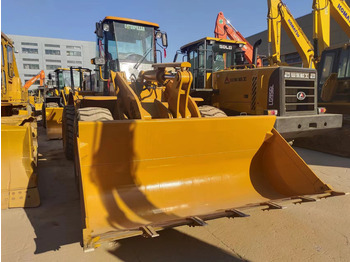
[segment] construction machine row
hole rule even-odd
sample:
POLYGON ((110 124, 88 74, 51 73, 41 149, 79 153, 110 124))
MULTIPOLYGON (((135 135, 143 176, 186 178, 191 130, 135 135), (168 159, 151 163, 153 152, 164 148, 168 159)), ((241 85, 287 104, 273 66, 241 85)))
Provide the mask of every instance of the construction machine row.
MULTIPOLYGON (((249 206, 266 206, 272 209, 281 209, 280 200, 290 199, 298 203, 315 201, 320 198, 342 195, 320 180, 285 139, 304 137, 342 127, 342 114, 325 114, 318 104, 318 84, 317 71, 313 68, 296 68, 279 64, 275 55, 269 61, 277 61, 274 65, 265 66, 257 50, 259 43, 247 47, 251 52, 245 52, 246 39, 219 39, 219 30, 229 28, 217 25, 216 38, 207 37, 183 46, 181 52, 185 58, 183 62, 159 63, 157 45, 166 48, 168 44, 167 34, 159 29, 159 24, 133 19, 108 16, 96 23, 97 55, 91 62, 97 67, 95 76, 87 68, 60 68, 55 71, 56 85, 49 76, 49 85, 43 87, 34 103, 42 103, 42 116, 48 139, 62 139, 66 158, 74 161, 75 179, 80 195, 82 218, 82 245, 85 251, 93 250, 105 242, 136 236, 156 237, 162 229, 183 225, 202 226, 209 220, 222 217, 245 217, 242 208, 249 206)), ((2 87, 2 208, 19 207, 33 207, 39 205, 35 166, 37 150, 35 118, 31 115, 27 88, 21 87, 14 57, 11 51, 12 57, 4 61, 12 66, 2 66, 2 73, 8 80, 2 87)), ((12 42, 2 33, 2 47, 12 48, 12 42)), ((237 36, 243 37, 234 29, 237 36)))

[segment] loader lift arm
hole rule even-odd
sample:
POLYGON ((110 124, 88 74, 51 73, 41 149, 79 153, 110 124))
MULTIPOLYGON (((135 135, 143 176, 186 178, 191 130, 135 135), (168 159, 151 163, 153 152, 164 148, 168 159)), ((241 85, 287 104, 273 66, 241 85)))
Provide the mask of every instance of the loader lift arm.
POLYGON ((312 45, 294 18, 287 6, 280 0, 268 0, 268 33, 269 55, 269 61, 271 65, 281 63, 280 53, 281 45, 281 24, 301 57, 303 63, 303 67, 311 68, 315 68, 314 55, 314 49, 312 45), (272 48, 272 54, 270 53, 272 48))
POLYGON ((314 36, 313 34, 315 52, 316 56, 320 56, 325 49, 330 46, 330 17, 331 15, 350 39, 350 8, 344 0, 314 0, 312 6, 313 10, 314 30, 314 36))
MULTIPOLYGON (((216 20, 214 34, 215 32, 215 38, 225 39, 229 38, 231 40, 244 42, 246 43, 243 48, 245 52, 245 58, 249 64, 253 64, 254 63, 253 58, 254 49, 252 45, 247 41, 239 31, 235 29, 235 28, 230 22, 230 21, 226 19, 223 13, 224 12, 219 12, 216 20)), ((260 57, 257 60, 257 65, 258 67, 262 66, 262 62, 260 57)))

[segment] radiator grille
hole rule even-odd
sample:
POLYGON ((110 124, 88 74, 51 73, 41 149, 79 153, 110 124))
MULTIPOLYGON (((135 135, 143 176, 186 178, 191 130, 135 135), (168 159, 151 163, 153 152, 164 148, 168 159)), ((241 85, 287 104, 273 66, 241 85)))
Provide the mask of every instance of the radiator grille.
POLYGON ((285 80, 285 108, 286 112, 310 111, 315 111, 317 106, 316 101, 317 101, 316 94, 316 84, 315 80, 285 80))

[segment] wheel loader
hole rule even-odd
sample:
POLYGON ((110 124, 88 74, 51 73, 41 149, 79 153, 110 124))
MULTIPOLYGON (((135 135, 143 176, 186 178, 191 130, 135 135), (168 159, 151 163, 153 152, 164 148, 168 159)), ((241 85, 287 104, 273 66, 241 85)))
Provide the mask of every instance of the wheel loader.
POLYGON ((37 162, 37 127, 35 118, 31 114, 31 108, 28 102, 28 91, 22 87, 14 54, 14 48, 12 40, 7 37, 4 33, 1 33, 2 58, 1 75, 2 82, 1 83, 1 209, 5 209, 19 207, 35 207, 40 204, 40 200, 37 185, 37 176, 36 172, 37 162))
POLYGON ((194 65, 191 69, 194 79, 191 89, 191 95, 203 97, 205 104, 212 105, 223 110, 229 115, 238 115, 242 114, 253 115, 276 115, 275 129, 287 140, 292 140, 297 137, 308 137, 342 127, 342 114, 325 114, 325 109, 317 106, 317 73, 315 69, 309 68, 299 68, 279 65, 260 67, 256 66, 258 42, 254 44, 254 64, 247 64, 244 58, 244 52, 242 48, 245 42, 207 37, 182 46, 180 52, 184 55, 183 59, 194 65))
POLYGON ((62 139, 62 118, 63 110, 64 106, 68 103, 67 99, 68 99, 70 92, 74 94, 82 90, 82 84, 85 76, 87 75, 91 76, 91 70, 87 68, 77 67, 72 67, 68 68, 59 68, 54 71, 55 75, 55 87, 48 88, 44 89, 44 102, 42 107, 43 125, 46 129, 46 132, 48 139, 62 139))
POLYGON ((109 16, 96 24, 97 46, 97 56, 93 61, 97 67, 99 82, 96 91, 103 91, 104 96, 84 96, 75 101, 74 121, 67 121, 67 130, 73 130, 75 172, 81 199, 83 223, 83 237, 82 244, 85 251, 93 250, 104 243, 134 236, 156 237, 162 229, 184 225, 195 226, 204 226, 207 220, 223 217, 242 217, 247 216, 238 208, 248 206, 266 206, 270 208, 283 208, 274 201, 285 199, 293 199, 298 202, 313 201, 317 198, 344 194, 332 190, 330 186, 322 182, 273 127, 276 120, 275 115, 227 117, 221 110, 208 106, 200 107, 196 104, 204 99, 189 96, 193 79, 190 62, 172 63, 157 63, 157 39, 162 39, 163 48, 167 46, 166 33, 159 30, 158 24, 132 19, 109 16))

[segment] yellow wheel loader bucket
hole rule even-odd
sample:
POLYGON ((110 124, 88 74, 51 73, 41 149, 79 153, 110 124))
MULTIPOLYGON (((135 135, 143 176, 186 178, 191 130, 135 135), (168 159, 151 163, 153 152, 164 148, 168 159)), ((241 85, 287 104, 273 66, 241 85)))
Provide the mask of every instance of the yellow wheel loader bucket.
POLYGON ((37 207, 40 203, 39 195, 37 187, 36 164, 36 146, 33 142, 32 128, 30 123, 26 123, 22 126, 2 124, 1 127, 1 208, 3 209, 19 207, 37 207))
POLYGON ((46 117, 46 128, 47 138, 51 140, 52 139, 62 139, 62 122, 63 108, 61 107, 47 107, 46 109, 45 107, 46 117))
POLYGON ((273 127, 275 120, 274 116, 241 116, 243 117, 148 120, 127 120, 103 122, 79 122, 77 145, 76 170, 79 178, 84 218, 83 241, 85 249, 95 248, 104 242, 139 235, 157 236, 156 231, 168 227, 183 225, 201 225, 204 220, 230 215, 233 208, 294 196, 325 193, 331 189, 320 180, 273 127))

